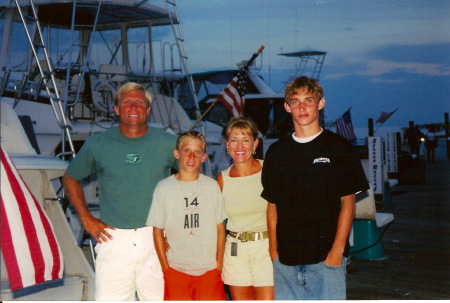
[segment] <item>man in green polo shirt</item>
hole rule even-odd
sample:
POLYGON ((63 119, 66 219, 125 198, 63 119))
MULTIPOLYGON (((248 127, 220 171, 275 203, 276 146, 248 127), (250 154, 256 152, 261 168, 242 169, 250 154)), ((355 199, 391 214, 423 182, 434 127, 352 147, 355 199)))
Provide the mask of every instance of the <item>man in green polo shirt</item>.
POLYGON ((98 243, 95 249, 97 253, 96 265, 96 283, 95 296, 96 300, 134 300, 137 294, 140 300, 163 300, 164 283, 160 266, 153 243, 152 226, 145 226, 152 200, 153 191, 158 182, 170 174, 170 168, 178 168, 173 154, 177 137, 158 128, 148 127, 147 118, 150 113, 151 95, 141 85, 131 82, 121 86, 114 99, 114 111, 120 119, 119 126, 87 139, 81 150, 69 165, 63 179, 68 198, 76 210, 85 229, 98 243), (98 186, 100 206, 100 219, 94 218, 87 206, 80 180, 94 173, 98 173, 98 186))

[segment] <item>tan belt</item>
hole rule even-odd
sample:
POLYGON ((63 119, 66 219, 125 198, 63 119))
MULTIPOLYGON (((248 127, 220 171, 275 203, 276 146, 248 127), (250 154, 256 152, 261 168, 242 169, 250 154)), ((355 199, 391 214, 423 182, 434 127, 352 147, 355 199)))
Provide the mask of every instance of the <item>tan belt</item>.
POLYGON ((234 232, 230 231, 229 234, 230 236, 239 240, 242 242, 252 241, 256 241, 265 239, 269 238, 269 235, 267 229, 266 231, 258 232, 242 232, 244 233, 234 232))

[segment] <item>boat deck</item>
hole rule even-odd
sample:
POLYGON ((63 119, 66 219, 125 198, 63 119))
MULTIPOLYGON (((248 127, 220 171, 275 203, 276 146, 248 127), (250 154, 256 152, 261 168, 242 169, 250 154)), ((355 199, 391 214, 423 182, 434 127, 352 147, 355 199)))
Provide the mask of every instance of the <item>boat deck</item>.
POLYGON ((348 267, 347 284, 347 298, 353 300, 379 300, 412 299, 418 300, 429 299, 450 299, 450 163, 444 155, 436 158, 436 163, 425 163, 426 183, 414 185, 399 184, 391 189, 392 204, 382 211, 394 214, 395 219, 382 239, 383 251, 388 258, 383 260, 358 260, 352 259, 348 267))

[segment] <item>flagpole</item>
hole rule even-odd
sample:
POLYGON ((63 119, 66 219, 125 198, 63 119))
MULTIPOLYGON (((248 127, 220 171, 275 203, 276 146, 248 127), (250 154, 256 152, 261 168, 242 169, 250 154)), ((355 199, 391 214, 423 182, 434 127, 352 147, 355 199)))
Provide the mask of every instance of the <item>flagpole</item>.
POLYGON ((398 108, 394 110, 388 118, 388 119, 387 119, 382 123, 374 130, 374 134, 375 134, 377 130, 391 117, 392 117, 392 116, 398 109, 398 108))
MULTIPOLYGON (((204 118, 215 105, 219 102, 219 98, 216 98, 215 100, 202 115, 201 117, 197 119, 197 120, 192 126, 189 130, 189 131, 193 130, 196 125, 204 118)), ((262 52, 264 48, 263 44, 256 53, 254 53, 250 59, 245 66, 245 67, 249 67, 261 52, 262 52)))

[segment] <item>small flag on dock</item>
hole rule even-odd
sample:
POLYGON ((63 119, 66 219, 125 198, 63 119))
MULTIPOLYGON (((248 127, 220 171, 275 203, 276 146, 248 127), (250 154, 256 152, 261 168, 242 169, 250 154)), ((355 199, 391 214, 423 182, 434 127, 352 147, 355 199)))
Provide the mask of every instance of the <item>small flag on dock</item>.
POLYGON ((337 133, 343 137, 350 141, 352 141, 356 140, 352 123, 350 111, 351 107, 336 121, 337 133))
POLYGON ((380 116, 376 122, 377 123, 383 123, 387 121, 395 112, 397 109, 395 110, 394 111, 390 113, 382 111, 381 115, 380 116))

